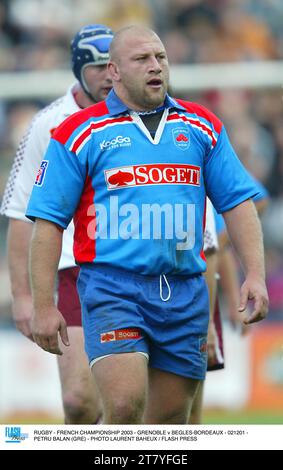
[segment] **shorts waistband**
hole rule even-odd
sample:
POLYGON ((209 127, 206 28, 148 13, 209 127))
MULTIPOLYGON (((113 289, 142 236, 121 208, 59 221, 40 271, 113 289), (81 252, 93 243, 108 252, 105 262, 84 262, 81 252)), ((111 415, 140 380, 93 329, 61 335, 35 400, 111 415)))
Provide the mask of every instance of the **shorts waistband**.
POLYGON ((147 281, 151 282, 154 281, 159 281, 160 277, 165 274, 167 279, 171 282, 174 281, 178 281, 196 278, 201 276, 203 273, 198 273, 190 275, 186 274, 176 274, 160 272, 160 273, 152 275, 142 274, 130 271, 124 270, 123 268, 102 264, 88 263, 80 265, 82 270, 98 271, 107 274, 112 274, 117 275, 124 279, 129 279, 143 281, 147 281))

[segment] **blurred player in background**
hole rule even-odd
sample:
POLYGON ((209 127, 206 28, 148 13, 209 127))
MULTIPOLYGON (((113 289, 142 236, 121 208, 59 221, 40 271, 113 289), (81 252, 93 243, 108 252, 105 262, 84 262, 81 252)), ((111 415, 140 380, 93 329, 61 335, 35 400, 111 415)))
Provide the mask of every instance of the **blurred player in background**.
MULTIPOLYGON (((27 337, 32 339, 30 324, 32 313, 32 302, 28 269, 28 255, 33 225, 25 216, 26 208, 36 175, 38 184, 44 178, 45 168, 44 163, 40 166, 51 136, 58 125, 66 118, 79 110, 104 99, 112 87, 111 79, 106 65, 109 58, 109 48, 113 35, 112 30, 103 25, 96 24, 83 27, 75 36, 71 43, 72 70, 78 81, 64 95, 36 114, 26 134, 20 143, 5 191, 1 209, 1 213, 9 217, 8 244, 9 267, 13 300, 13 317, 17 328, 27 337)), ((76 285, 79 268, 75 264, 73 253, 73 222, 64 233, 62 253, 59 266, 58 281, 58 307, 66 320, 70 342, 69 348, 61 344, 63 355, 58 357, 65 422, 69 424, 85 424, 97 422, 101 413, 95 385, 88 364, 84 349, 81 322, 81 310, 76 285)), ((62 168, 62 179, 65 172, 62 168)))

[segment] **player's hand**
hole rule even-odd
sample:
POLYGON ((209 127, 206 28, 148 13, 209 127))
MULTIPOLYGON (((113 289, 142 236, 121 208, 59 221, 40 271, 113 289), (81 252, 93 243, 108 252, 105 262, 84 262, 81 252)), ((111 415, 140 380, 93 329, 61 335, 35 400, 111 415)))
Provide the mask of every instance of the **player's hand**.
POLYGON ((239 312, 244 312, 247 308, 249 299, 253 304, 253 309, 251 313, 245 315, 243 319, 243 323, 247 325, 256 322, 263 320, 266 316, 268 311, 268 306, 269 302, 267 290, 264 281, 260 278, 251 277, 250 279, 248 276, 246 280, 241 287, 240 296, 240 301, 239 312))
POLYGON ((41 308, 35 310, 32 318, 31 327, 34 340, 42 349, 53 354, 62 355, 62 352, 59 346, 58 339, 58 332, 61 338, 64 345, 69 346, 69 341, 66 323, 62 315, 59 311, 54 305, 49 307, 41 308))
POLYGON ((14 322, 16 327, 21 333, 32 341, 34 341, 31 331, 31 321, 33 308, 32 305, 32 299, 31 295, 25 295, 27 296, 14 297, 12 303, 12 314, 14 322))

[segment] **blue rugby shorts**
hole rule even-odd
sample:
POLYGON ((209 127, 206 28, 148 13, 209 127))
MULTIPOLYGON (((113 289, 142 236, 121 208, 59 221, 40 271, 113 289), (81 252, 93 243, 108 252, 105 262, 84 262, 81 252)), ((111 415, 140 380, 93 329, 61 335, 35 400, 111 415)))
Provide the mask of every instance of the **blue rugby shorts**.
POLYGON ((109 355, 136 352, 144 354, 148 359, 149 367, 155 368, 182 376, 199 380, 204 380, 207 364, 207 332, 209 316, 209 303, 206 283, 202 275, 198 275, 190 277, 173 275, 149 276, 141 275, 103 265, 82 265, 77 284, 79 294, 82 307, 82 321, 84 332, 86 352, 91 366, 96 362, 109 355))

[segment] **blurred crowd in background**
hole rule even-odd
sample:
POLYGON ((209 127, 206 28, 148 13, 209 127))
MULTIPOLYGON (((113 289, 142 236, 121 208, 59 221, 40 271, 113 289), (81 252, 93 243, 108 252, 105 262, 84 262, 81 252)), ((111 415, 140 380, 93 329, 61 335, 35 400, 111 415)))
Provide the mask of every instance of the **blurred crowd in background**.
MULTIPOLYGON (((125 25, 140 24, 153 28, 161 37, 167 49, 170 63, 175 64, 283 60, 283 0, 65 0, 0 0, 0 73, 31 70, 70 69, 69 43, 75 32, 87 23, 104 23, 116 30, 125 25)), ((271 197, 269 206, 263 218, 267 268, 267 281, 271 300, 269 320, 283 320, 283 114, 282 89, 269 89, 251 90, 241 89, 212 90, 181 96, 192 101, 197 101, 212 109, 224 122, 232 142, 242 162, 267 188, 271 197)), ((37 100, 26 101, 22 100, 11 101, 3 100, 0 105, 0 198, 3 191, 18 143, 34 113, 48 103, 37 100)), ((0 281, 0 321, 9 323, 10 305, 9 283, 5 253, 5 243, 7 219, 0 217, 0 281)))

